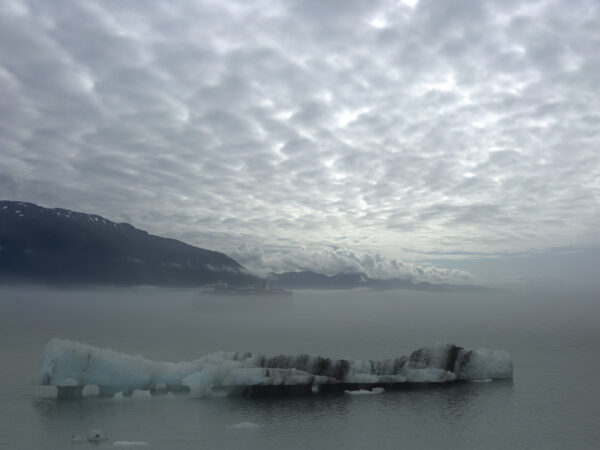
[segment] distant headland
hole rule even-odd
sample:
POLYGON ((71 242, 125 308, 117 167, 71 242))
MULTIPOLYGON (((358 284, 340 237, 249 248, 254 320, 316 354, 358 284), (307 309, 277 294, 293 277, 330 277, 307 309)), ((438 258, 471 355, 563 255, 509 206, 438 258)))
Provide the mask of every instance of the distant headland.
POLYGON ((117 223, 97 215, 78 212, 60 208, 45 208, 29 202, 11 201, 0 201, 0 283, 40 283, 52 285, 100 285, 132 286, 141 285, 195 287, 222 282, 234 287, 263 286, 266 281, 275 289, 343 289, 366 288, 376 290, 405 289, 427 291, 475 292, 491 291, 483 286, 421 283, 399 278, 375 279, 361 273, 351 273, 328 275, 307 270, 295 272, 271 273, 265 279, 253 274, 236 261, 223 253, 196 247, 174 239, 155 236, 126 223, 117 223))

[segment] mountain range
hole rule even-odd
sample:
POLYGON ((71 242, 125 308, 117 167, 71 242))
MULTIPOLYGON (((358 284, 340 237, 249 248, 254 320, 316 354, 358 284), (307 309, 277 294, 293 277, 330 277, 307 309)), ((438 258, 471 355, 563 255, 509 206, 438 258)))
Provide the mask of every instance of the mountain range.
MULTIPOLYGON (((117 285, 198 286, 221 282, 234 286, 262 285, 265 280, 251 273, 235 260, 222 253, 192 246, 177 240, 152 235, 127 223, 117 223, 96 215, 55 208, 45 208, 28 202, 0 201, 0 283, 42 283, 62 285, 117 285)), ((474 292, 490 290, 482 286, 439 284, 415 282, 399 278, 373 279, 362 273, 349 273, 330 276, 310 271, 270 273, 266 278, 273 287, 288 289, 341 289, 368 288, 376 290, 409 289, 413 290, 474 292)))
POLYGON ((465 292, 488 292, 496 289, 474 285, 435 284, 426 282, 415 282, 400 278, 393 278, 385 279, 371 278, 363 273, 351 273, 337 274, 331 276, 310 271, 301 271, 297 272, 271 273, 267 278, 273 287, 288 289, 306 289, 306 288, 323 290, 336 289, 368 288, 374 290, 389 290, 404 289, 422 291, 465 292))
POLYGON ((194 247, 177 240, 155 236, 126 223, 116 223, 97 215, 81 213, 59 208, 50 209, 24 202, 0 201, 0 281, 11 282, 38 282, 56 284, 141 285, 196 286, 223 281, 232 285, 241 286, 261 282, 261 279, 249 273, 236 261, 222 253, 194 247))

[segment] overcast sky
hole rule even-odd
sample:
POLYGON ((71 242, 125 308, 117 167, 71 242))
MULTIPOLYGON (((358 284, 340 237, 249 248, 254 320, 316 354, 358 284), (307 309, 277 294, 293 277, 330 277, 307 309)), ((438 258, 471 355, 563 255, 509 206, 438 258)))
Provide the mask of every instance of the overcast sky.
POLYGON ((227 252, 251 268, 266 271, 310 268, 328 271, 363 269, 376 276, 400 275, 431 281, 560 276, 563 271, 595 273, 587 264, 600 261, 600 7, 598 0, 530 1, 431 0, 241 1, 48 1, 3 0, 0 5, 0 197, 95 213, 195 245, 227 252))

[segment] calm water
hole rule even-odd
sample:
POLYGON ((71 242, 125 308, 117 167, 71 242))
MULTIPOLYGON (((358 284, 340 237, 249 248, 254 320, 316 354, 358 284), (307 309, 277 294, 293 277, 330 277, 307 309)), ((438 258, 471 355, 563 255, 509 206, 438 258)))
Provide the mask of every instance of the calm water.
POLYGON ((198 304, 195 290, 138 289, 134 290, 59 290, 0 288, 0 449, 111 448, 114 440, 145 441, 148 449, 358 449, 373 448, 438 449, 535 448, 551 449, 600 448, 600 326, 599 300, 589 297, 414 293, 405 290, 387 293, 355 292, 297 292, 292 300, 250 306, 198 304), (515 369, 513 382, 471 383, 447 387, 369 395, 341 395, 272 399, 222 398, 194 399, 184 396, 118 400, 89 397, 75 401, 56 401, 54 388, 31 385, 39 370, 41 353, 48 339, 57 336, 130 353, 138 353, 152 359, 175 361, 192 359, 217 350, 252 351, 270 354, 312 353, 333 357, 376 359, 407 354, 419 347, 446 340, 468 347, 504 348, 513 355, 515 369), (101 444, 71 444, 71 434, 85 434, 92 428, 100 428, 111 440, 101 444), (254 429, 232 429, 227 427, 247 421, 262 425, 254 429))

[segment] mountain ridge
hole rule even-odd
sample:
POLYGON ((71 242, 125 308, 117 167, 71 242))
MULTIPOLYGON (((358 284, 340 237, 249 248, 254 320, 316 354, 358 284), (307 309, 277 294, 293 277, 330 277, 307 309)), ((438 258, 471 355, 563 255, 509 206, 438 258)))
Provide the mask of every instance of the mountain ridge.
POLYGON ((436 284, 425 282, 415 282, 397 277, 384 279, 378 278, 371 278, 364 273, 342 273, 329 276, 325 274, 306 270, 295 272, 271 273, 266 277, 273 287, 288 289, 321 289, 326 290, 364 288, 381 291, 401 289, 421 291, 446 292, 496 292, 498 289, 478 285, 436 284))
POLYGON ((260 278, 246 272, 243 266, 223 253, 195 247, 175 239, 156 236, 127 223, 117 223, 95 214, 88 214, 60 208, 45 208, 28 202, 10 201, 0 201, 0 281, 43 282, 53 284, 89 284, 197 286, 220 281, 239 286, 261 282, 260 278))
MULTIPOLYGON (((0 282, 27 282, 53 284, 116 285, 125 286, 146 285, 191 287, 223 282, 233 286, 263 285, 264 279, 249 272, 239 263, 223 253, 196 247, 175 239, 153 235, 128 223, 117 223, 96 214, 89 214, 61 208, 47 208, 28 202, 0 200, 0 282)), ((286 289, 343 289, 366 288, 373 290, 389 290, 402 289, 426 291, 473 292, 497 291, 488 287, 471 285, 436 284, 425 282, 415 282, 400 278, 378 279, 362 273, 343 273, 331 275, 305 270, 294 272, 272 273, 266 277, 272 287, 286 289)))

